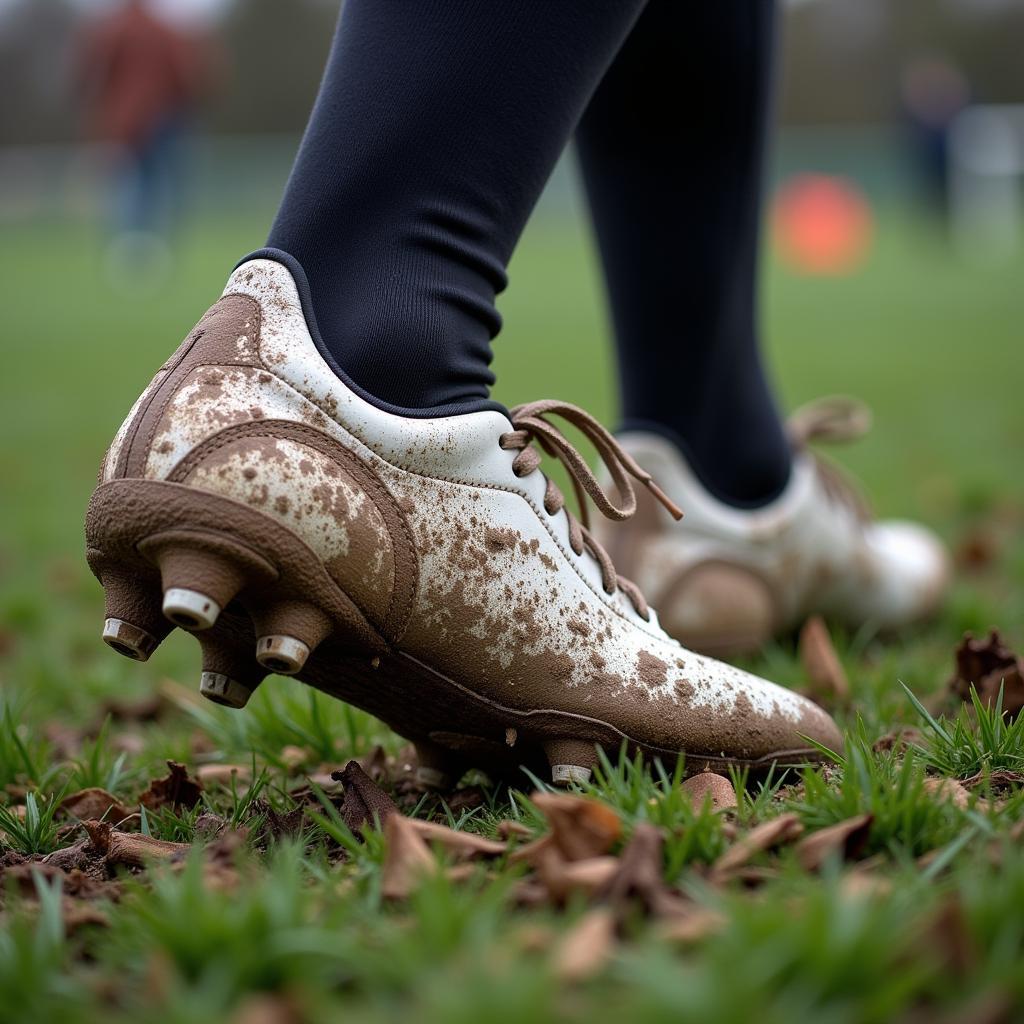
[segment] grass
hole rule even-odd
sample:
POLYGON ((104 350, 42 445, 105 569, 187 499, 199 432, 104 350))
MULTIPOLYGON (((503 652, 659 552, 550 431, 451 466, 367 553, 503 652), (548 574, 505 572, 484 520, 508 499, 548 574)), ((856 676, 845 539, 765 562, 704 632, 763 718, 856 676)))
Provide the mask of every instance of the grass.
MULTIPOLYGON (((964 263, 897 211, 882 211, 873 258, 850 278, 802 279, 771 263, 766 272, 765 332, 769 356, 787 408, 824 392, 858 393, 876 410, 876 431, 840 455, 865 483, 880 513, 925 519, 953 545, 981 536, 995 556, 959 578, 944 614, 928 628, 882 639, 868 629, 835 640, 852 685, 851 706, 839 713, 847 750, 835 764, 748 783, 730 820, 681 797, 677 764, 644 768, 624 758, 608 757, 586 791, 616 809, 628 834, 643 821, 663 828, 665 878, 726 916, 723 930, 682 951, 636 920, 624 947, 599 976, 578 987, 559 982, 549 953, 584 908, 515 910, 509 896, 520 871, 500 861, 466 881, 430 879, 402 906, 385 905, 379 892, 384 840, 355 838, 327 799, 300 840, 262 841, 270 815, 287 813, 300 775, 341 765, 380 743, 393 755, 403 744, 369 717, 279 678, 266 681, 243 713, 203 704, 190 697, 198 665, 194 640, 177 633, 143 666, 116 658, 97 641, 103 599, 82 558, 81 519, 101 453, 137 392, 214 296, 237 255, 260 244, 265 218, 203 223, 188 230, 175 276, 158 295, 118 295, 105 282, 91 231, 64 223, 5 227, 0 242, 5 334, 0 402, 0 858, 67 845, 80 836, 57 831, 57 794, 94 785, 129 804, 166 763, 239 765, 257 781, 208 785, 196 809, 142 811, 141 830, 161 840, 193 842, 208 811, 250 827, 250 846, 235 853, 244 884, 228 891, 210 885, 200 858, 128 881, 117 902, 98 901, 110 927, 77 924, 65 894, 44 878, 8 885, 0 913, 0 1024, 10 1021, 241 1022, 268 998, 287 1020, 549 1021, 619 1019, 740 1022, 956 1020, 1004 1006, 1008 1020, 1024 1011, 1024 854, 1011 833, 1024 817, 1024 795, 979 787, 964 807, 939 798, 924 785, 931 774, 960 778, 1023 766, 1024 726, 985 708, 937 707, 961 633, 999 625, 1011 647, 1024 648, 1024 481, 1017 464, 1024 423, 1019 371, 1022 260, 995 268, 964 263), (846 870, 834 863, 808 875, 789 850, 761 858, 775 873, 755 893, 708 885, 707 867, 739 831, 791 811, 812 831, 864 812, 874 817, 866 851, 884 888, 851 898, 846 870), (104 702, 161 690, 170 706, 152 721, 105 713, 104 702), (875 749, 880 737, 912 725, 922 734, 911 746, 875 749)), ((497 397, 509 403, 557 395, 614 421, 613 377, 595 263, 574 223, 534 224, 511 268, 512 287, 501 303, 507 326, 496 346, 497 397)), ((479 807, 419 805, 455 826, 491 835, 504 817, 539 832, 542 820, 526 794, 485 786, 479 807)), ((745 666, 792 686, 803 674, 791 644, 784 639, 745 666)))

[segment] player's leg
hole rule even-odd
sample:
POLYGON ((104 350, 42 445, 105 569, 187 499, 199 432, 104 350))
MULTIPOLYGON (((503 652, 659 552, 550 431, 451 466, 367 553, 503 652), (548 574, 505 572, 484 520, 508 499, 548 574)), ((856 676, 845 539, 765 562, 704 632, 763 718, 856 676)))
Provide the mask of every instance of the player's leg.
POLYGON ((760 355, 756 310, 758 249, 764 148, 770 101, 774 36, 774 4, 768 0, 731 0, 727 3, 689 4, 652 0, 593 97, 577 133, 579 155, 608 284, 616 338, 624 427, 657 431, 682 448, 707 488, 730 504, 760 503, 778 495, 789 477, 790 450, 760 355))

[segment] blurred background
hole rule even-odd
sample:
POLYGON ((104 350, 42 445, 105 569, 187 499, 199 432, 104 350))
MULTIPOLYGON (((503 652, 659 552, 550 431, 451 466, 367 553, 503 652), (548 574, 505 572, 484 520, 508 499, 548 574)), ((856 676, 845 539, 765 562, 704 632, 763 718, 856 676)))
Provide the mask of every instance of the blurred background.
MULTIPOLYGON (((101 595, 82 558, 82 515, 103 451, 140 390, 218 293, 235 260, 263 243, 320 75, 337 13, 338 0, 164 0, 126 5, 113 0, 0 0, 0 649, 31 653, 33 676, 74 671, 102 686, 117 686, 124 668, 99 645, 101 595), (126 64, 113 56, 127 37, 138 60, 126 64)), ((938 526, 956 550, 962 578, 935 644, 945 653, 962 629, 1024 623, 1024 477, 1021 456, 1024 428, 1024 0, 805 0, 784 6, 778 118, 768 194, 763 297, 765 342, 786 407, 824 393, 856 393, 876 409, 874 434, 841 454, 863 480, 880 512, 918 517, 938 526)), ((510 270, 511 286, 499 303, 507 325, 497 345, 498 398, 508 403, 554 395, 578 402, 614 423, 615 395, 601 285, 570 155, 557 169, 510 270)), ((192 650, 168 644, 143 672, 168 672, 194 662, 192 650)))

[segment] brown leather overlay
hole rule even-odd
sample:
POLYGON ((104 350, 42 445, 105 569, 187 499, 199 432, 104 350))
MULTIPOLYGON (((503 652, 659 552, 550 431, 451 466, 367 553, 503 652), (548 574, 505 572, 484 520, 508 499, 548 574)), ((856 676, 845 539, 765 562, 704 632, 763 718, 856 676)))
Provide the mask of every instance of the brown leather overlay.
POLYGON ((236 365, 263 366, 257 354, 261 322, 261 310, 258 302, 250 296, 235 293, 224 296, 207 311, 165 366, 167 373, 160 383, 139 407, 120 452, 114 478, 142 477, 155 432, 169 403, 182 382, 195 367, 203 365, 236 365), (243 347, 238 344, 243 336, 250 342, 243 347))
MULTIPOLYGON (((411 614, 418 585, 419 563, 412 533, 405 516, 388 488, 362 459, 335 439, 308 425, 286 420, 262 420, 233 425, 213 434, 190 451, 171 471, 167 478, 168 482, 176 483, 184 481, 190 473, 221 448, 242 440, 260 438, 288 439, 315 450, 341 468, 370 499, 386 525, 391 541, 394 564, 394 584, 383 621, 374 624, 391 643, 397 643, 404 634, 411 614)), ((363 612, 373 619, 369 609, 364 607, 363 612)), ((339 578, 338 583, 345 589, 345 580, 339 578)))

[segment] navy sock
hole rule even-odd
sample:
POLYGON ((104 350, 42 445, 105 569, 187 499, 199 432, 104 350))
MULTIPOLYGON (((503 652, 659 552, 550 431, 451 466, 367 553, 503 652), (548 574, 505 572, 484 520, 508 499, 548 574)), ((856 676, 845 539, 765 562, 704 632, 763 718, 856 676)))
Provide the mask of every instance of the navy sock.
POLYGON ((315 106, 267 244, 292 256, 306 273, 310 304, 325 348, 346 376, 384 405, 436 414, 488 406, 492 339, 501 325, 493 300, 506 284, 505 267, 533 206, 596 87, 644 6, 642 0, 479 0, 455 4, 435 0, 346 0, 315 106))
POLYGON ((760 358, 755 305, 763 155, 770 101, 775 9, 771 0, 736 0, 699 4, 651 0, 593 97, 577 132, 578 151, 606 275, 617 344, 624 426, 655 430, 676 441, 707 488, 735 505, 758 505, 779 494, 789 478, 791 453, 760 358))

